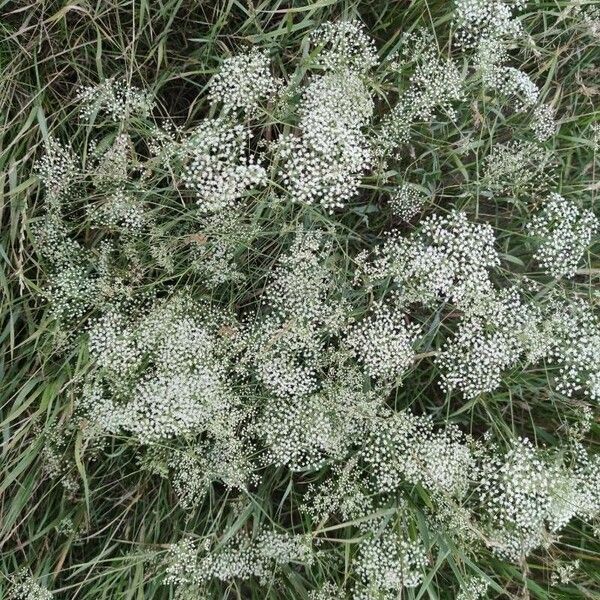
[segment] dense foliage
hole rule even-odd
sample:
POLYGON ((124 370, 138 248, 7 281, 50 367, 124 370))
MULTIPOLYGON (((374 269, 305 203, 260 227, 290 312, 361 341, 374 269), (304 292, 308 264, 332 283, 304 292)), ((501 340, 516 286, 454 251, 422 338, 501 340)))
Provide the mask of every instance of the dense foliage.
POLYGON ((385 600, 400 598, 593 598, 600 588, 600 461, 597 420, 600 389, 598 201, 600 10, 591 3, 570 1, 478 0, 387 2, 136 2, 5 4, 0 79, 3 124, 0 157, 4 187, 2 255, 2 410, 1 593, 13 599, 88 598, 269 598, 385 600))

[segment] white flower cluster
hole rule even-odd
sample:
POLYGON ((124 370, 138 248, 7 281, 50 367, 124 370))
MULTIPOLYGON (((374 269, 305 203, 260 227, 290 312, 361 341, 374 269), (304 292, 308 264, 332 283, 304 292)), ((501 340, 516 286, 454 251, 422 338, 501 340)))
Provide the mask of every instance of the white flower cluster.
POLYGON ((199 229, 198 233, 191 234, 188 238, 191 248, 191 267, 204 278, 209 286, 214 287, 229 282, 240 282, 245 278, 245 274, 239 269, 236 263, 236 258, 240 251, 247 248, 256 232, 254 227, 248 224, 243 218, 243 214, 235 210, 227 210, 207 215, 201 219, 198 225, 199 229))
POLYGON ((21 569, 13 578, 13 585, 8 589, 7 600, 51 600, 55 597, 47 588, 43 586, 33 577, 28 574, 27 569, 21 569))
POLYGON ((487 597, 487 593, 489 586, 488 582, 482 577, 473 576, 466 580, 462 586, 457 596, 457 600, 481 600, 487 597))
POLYGON ((274 318, 267 318, 254 328, 248 339, 249 349, 248 360, 252 362, 258 379, 270 393, 282 398, 301 397, 314 392, 318 387, 318 373, 322 364, 324 344, 317 330, 309 325, 295 321, 282 322, 274 318))
POLYGON ((64 145, 54 138, 49 138, 45 153, 36 165, 37 174, 45 188, 47 205, 49 211, 57 212, 68 191, 75 182, 80 173, 80 169, 77 163, 75 156, 70 147, 64 145))
POLYGON ((511 39, 519 37, 524 33, 521 25, 514 15, 515 9, 523 8, 526 0, 455 0, 455 21, 457 28, 455 36, 459 44, 466 48, 472 48, 487 40, 504 39, 511 39))
POLYGON ((69 148, 51 139, 45 154, 38 163, 38 171, 46 192, 46 214, 42 223, 35 223, 32 227, 40 253, 49 266, 49 284, 45 294, 48 298, 53 317, 61 326, 71 321, 80 319, 93 307, 102 306, 107 299, 126 291, 128 285, 112 271, 109 265, 115 239, 130 240, 138 236, 152 222, 142 202, 137 199, 135 190, 127 191, 132 163, 132 141, 128 134, 122 133, 111 139, 108 145, 90 144, 91 157, 82 168, 81 162, 69 148), (84 209, 90 226, 101 228, 115 237, 103 239, 92 252, 75 240, 77 235, 68 219, 78 214, 80 208, 84 209), (85 187, 88 182, 94 186, 96 193, 86 195, 85 187))
POLYGON ((227 342, 218 332, 223 323, 205 307, 195 305, 183 295, 168 301, 159 303, 146 314, 140 317, 118 305, 108 310, 91 325, 89 336, 89 351, 98 369, 98 374, 84 390, 81 402, 91 420, 111 434, 121 429, 128 431, 143 443, 150 443, 176 436, 197 433, 207 430, 216 438, 230 435, 241 417, 236 407, 236 400, 228 386, 226 374, 227 364, 223 355, 227 350, 227 342))
POLYGON ((415 186, 405 183, 400 186, 391 197, 389 202, 392 213, 404 221, 408 221, 423 210, 427 197, 422 191, 415 186))
POLYGON ((581 210, 572 202, 553 192, 544 205, 541 211, 532 218, 527 227, 529 234, 537 237, 541 240, 534 257, 543 269, 554 277, 573 277, 583 254, 589 245, 600 226, 598 219, 591 210, 581 210))
POLYGON ((282 136, 275 145, 283 160, 282 175, 283 183, 293 201, 306 204, 319 204, 331 212, 336 208, 341 208, 355 196, 363 173, 371 161, 370 147, 362 130, 369 122, 373 109, 373 102, 361 77, 352 70, 330 72, 320 76, 314 76, 305 89, 300 107, 300 121, 298 125, 301 135, 282 136))
POLYGON ((149 221, 143 206, 126 188, 131 167, 132 141, 128 134, 122 133, 116 136, 108 148, 101 151, 97 144, 90 144, 91 157, 84 171, 77 164, 77 159, 70 149, 51 139, 45 154, 38 163, 38 173, 46 191, 47 204, 46 209, 56 223, 63 212, 63 206, 68 207, 79 199, 78 190, 74 190, 75 183, 82 185, 86 176, 100 193, 101 202, 97 204, 89 203, 86 208, 91 220, 94 225, 114 230, 124 235, 141 231, 149 221))
POLYGON ((264 416, 259 422, 259 430, 264 439, 267 450, 269 464, 284 465, 293 470, 317 469, 326 459, 337 458, 344 452, 349 441, 348 435, 351 424, 344 421, 345 412, 336 400, 321 394, 314 394, 299 400, 274 400, 267 402, 264 416))
POLYGON ((250 326, 247 342, 248 346, 247 359, 253 366, 260 381, 272 393, 281 398, 303 396, 314 392, 318 386, 318 373, 325 360, 325 338, 328 333, 335 334, 345 322, 348 308, 343 300, 331 297, 333 292, 338 291, 335 277, 326 264, 331 245, 323 238, 323 232, 304 231, 299 229, 288 254, 281 257, 265 293, 267 313, 250 326))
POLYGON ((214 578, 225 582, 234 579, 246 580, 254 577, 264 584, 274 575, 279 567, 291 563, 310 564, 314 556, 309 540, 305 536, 277 533, 264 528, 253 538, 241 531, 228 539, 225 543, 213 546, 208 539, 202 546, 190 539, 185 539, 171 546, 168 553, 165 583, 174 583, 180 586, 196 587, 200 588, 208 581, 214 578))
POLYGON ((44 250, 44 255, 47 260, 55 271, 59 272, 63 270, 68 269, 74 264, 80 264, 84 251, 81 245, 70 237, 68 229, 62 218, 57 214, 53 212, 49 212, 41 222, 33 227, 34 233, 37 240, 40 245, 44 250))
POLYGON ((577 514, 583 515, 591 509, 597 510, 599 506, 591 507, 586 502, 592 481, 582 482, 576 472, 570 473, 558 464, 551 464, 544 460, 527 439, 516 441, 503 457, 489 456, 482 469, 482 480, 478 489, 482 505, 482 519, 490 539, 489 544, 497 554, 517 563, 534 549, 549 542, 551 534, 556 532, 577 514))
POLYGON ((145 117, 154 109, 154 102, 149 92, 130 85, 125 80, 110 78, 105 80, 101 84, 81 87, 78 92, 77 98, 81 106, 80 113, 83 118, 91 118, 95 113, 100 112, 107 114, 115 122, 122 121, 135 117, 145 117))
POLYGON ((321 25, 310 38, 320 48, 318 63, 326 69, 325 74, 312 76, 303 91, 299 107, 298 135, 281 135, 273 146, 282 160, 281 175, 283 184, 292 201, 307 204, 319 204, 330 212, 343 206, 355 197, 363 174, 372 162, 370 145, 364 132, 372 117, 373 101, 365 83, 365 76, 378 62, 373 41, 365 34, 363 28, 352 20, 321 25))
POLYGON ((398 597, 403 588, 413 588, 419 585, 423 578, 423 571, 428 563, 427 556, 421 542, 404 538, 389 526, 384 532, 377 536, 373 536, 360 543, 355 566, 355 571, 360 578, 362 585, 353 596, 354 600, 367 600, 374 597, 384 600, 391 600, 398 597))
MULTIPOLYGON (((591 456, 579 445, 566 453, 573 458, 566 458, 564 449, 552 453, 536 448, 526 439, 515 440, 503 454, 494 443, 485 448, 466 437, 454 426, 435 431, 430 419, 406 413, 382 414, 372 420, 372 432, 364 439, 360 457, 366 467, 364 474, 357 470, 353 458, 334 472, 332 479, 322 484, 316 494, 310 489, 311 500, 305 509, 316 519, 333 512, 343 515, 345 519, 356 519, 374 511, 372 494, 384 494, 396 490, 403 484, 420 485, 430 494, 443 514, 444 506, 449 510, 446 520, 452 515, 451 528, 465 528, 464 542, 471 546, 481 540, 498 555, 511 561, 519 562, 533 550, 548 544, 573 517, 591 519, 600 514, 599 456, 591 456)), ((405 576, 396 564, 396 569, 386 568, 389 578, 405 576)), ((365 532, 375 532, 374 528, 365 522, 365 532)), ((373 551, 380 545, 375 540, 373 551)))
POLYGON ((365 253, 356 258, 359 264, 358 276, 364 276, 371 285, 391 277, 398 288, 404 304, 418 303, 428 306, 434 306, 445 299, 463 307, 481 297, 489 295, 491 286, 487 270, 500 264, 495 248, 493 229, 488 224, 471 223, 463 212, 454 211, 445 217, 435 214, 422 222, 420 229, 406 238, 393 233, 380 247, 376 248, 370 261, 365 253))
POLYGON ((430 120, 433 116, 434 110, 446 111, 452 118, 455 114, 452 107, 454 101, 463 100, 463 76, 454 61, 439 57, 434 49, 430 46, 422 50, 414 72, 409 81, 409 87, 401 101, 412 106, 413 117, 425 121, 430 120))
POLYGON ((536 144, 532 142, 513 141, 507 143, 494 145, 489 154, 485 157, 482 181, 483 187, 496 196, 500 195, 509 196, 517 196, 521 194, 529 194, 544 189, 549 178, 547 170, 550 156, 536 144))
POLYGON ((581 10, 581 20, 590 35, 595 38, 600 39, 600 8, 591 4, 581 10))
POLYGON ((92 223, 110 230, 114 230, 119 231, 126 235, 131 234, 138 234, 143 230, 147 223, 148 218, 143 207, 132 195, 127 193, 123 189, 119 189, 107 197, 101 205, 90 208, 90 216, 92 223))
POLYGON ((570 563, 561 563, 557 564, 555 569, 551 575, 551 583, 554 587, 560 584, 567 584, 571 583, 580 567, 580 562, 578 559, 570 563))
POLYGON ((106 149, 102 150, 100 146, 96 143, 90 144, 90 153, 96 160, 91 176, 93 184, 100 190, 117 188, 118 190, 127 183, 132 162, 131 158, 133 153, 133 142, 130 136, 124 132, 116 136, 112 144, 106 149))
POLYGON ((491 295, 472 306, 459 323, 457 332, 445 342, 435 362, 441 371, 441 385, 446 390, 458 389, 465 398, 472 398, 482 393, 490 392, 499 387, 504 370, 515 367, 520 361, 526 363, 536 363, 542 360, 557 365, 558 371, 555 376, 555 390, 569 397, 580 393, 593 399, 600 398, 600 340, 598 320, 589 306, 582 302, 549 301, 547 305, 541 306, 523 302, 516 290, 502 290, 491 295))
POLYGON ((186 156, 186 164, 182 174, 183 183, 196 194, 199 207, 203 212, 210 213, 233 207, 248 189, 263 186, 266 182, 266 173, 264 168, 254 160, 253 156, 247 154, 247 147, 250 134, 249 130, 241 124, 235 124, 227 117, 220 117, 216 119, 207 119, 194 131, 190 134, 184 145, 186 156))
POLYGON ((311 590, 308 595, 308 600, 345 600, 346 596, 343 589, 336 585, 330 582, 326 582, 317 590, 311 590))
POLYGON ((464 98, 464 76, 453 59, 440 57, 434 41, 425 31, 415 34, 405 34, 402 47, 397 60, 392 59, 392 67, 401 72, 408 63, 414 65, 407 87, 390 113, 383 121, 381 131, 382 138, 379 142, 378 152, 386 151, 408 141, 411 126, 418 121, 431 121, 435 111, 445 112, 453 119, 456 115, 452 104, 464 98))
POLYGON ((537 86, 525 72, 505 64, 509 58, 506 44, 507 40, 522 33, 521 25, 512 16, 512 10, 504 0, 457 0, 457 21, 460 27, 456 37, 464 46, 476 49, 474 64, 481 76, 481 80, 484 86, 511 101, 510 106, 516 113, 525 112, 537 104, 539 90, 537 86))
POLYGON ((423 486, 432 496, 445 495, 460 497, 467 490, 468 481, 464 475, 473 469, 473 458, 465 439, 457 428, 451 426, 436 431, 430 418, 426 416, 419 416, 405 411, 391 414, 382 414, 370 422, 370 430, 361 449, 361 459, 369 466, 374 488, 379 492, 392 492, 405 483, 423 486))
POLYGON ((400 311, 392 309, 386 306, 375 307, 372 315, 351 328, 347 341, 349 347, 370 376, 375 378, 392 379, 399 378, 411 366, 415 355, 414 346, 420 332, 420 326, 407 322, 407 316, 400 311))
MULTIPOLYGON (((469 223, 463 213, 454 213, 443 219, 435 215, 424 222, 422 228, 408 238, 392 237, 375 254, 370 264, 365 260, 360 269, 371 282, 392 277, 399 289, 400 297, 405 304, 418 302, 432 307, 443 301, 451 301, 465 313, 456 333, 445 344, 436 362, 442 373, 442 387, 447 390, 458 389, 467 399, 496 389, 500 384, 503 371, 512 366, 527 349, 531 352, 532 323, 537 314, 522 303, 514 291, 496 292, 489 278, 488 269, 499 264, 491 228, 469 223)), ((355 345, 359 354, 372 355, 379 370, 388 368, 389 360, 387 353, 394 345, 389 341, 381 345, 383 338, 380 332, 371 342, 363 336, 355 345)), ((397 360, 406 358, 405 367, 410 363, 410 356, 395 350, 392 354, 397 360)), ((395 335, 395 343, 403 340, 395 335)))
POLYGON ((550 302, 548 310, 549 315, 546 320, 544 330, 547 341, 546 353, 550 362, 558 366, 556 389, 569 397, 582 393, 594 400, 600 400, 600 321, 590 306, 581 300, 573 302, 550 302))
POLYGON ((340 515, 344 521, 360 518, 370 514, 375 510, 373 494, 369 488, 361 479, 358 468, 358 456, 354 455, 345 462, 333 463, 329 477, 322 481, 317 485, 309 484, 305 502, 302 507, 302 511, 310 516, 314 522, 326 521, 331 515, 340 515))
POLYGON ((202 501, 212 482, 219 481, 228 488, 244 490, 249 482, 253 480, 252 472, 254 468, 248 456, 251 447, 241 435, 235 436, 219 437, 210 443, 204 440, 190 448, 171 452, 168 459, 168 467, 170 471, 170 479, 179 505, 184 509, 190 511, 196 508, 202 501))
POLYGON ((590 141, 593 147, 596 152, 600 152, 600 122, 595 122, 590 125, 590 130, 591 136, 590 141))
POLYGON ((317 59, 320 66, 329 71, 339 72, 347 69, 359 73, 366 73, 378 65, 379 61, 375 44, 360 23, 356 21, 341 21, 337 22, 328 22, 321 25, 311 33, 311 42, 320 49, 317 59))
POLYGON ((322 326, 326 331, 336 332, 345 324, 348 307, 342 302, 333 301, 332 295, 339 291, 340 282, 336 280, 335 273, 329 261, 332 253, 332 242, 323 230, 306 230, 299 226, 295 233, 292 245, 287 253, 280 256, 265 292, 266 305, 281 319, 292 319, 305 323, 322 326))
POLYGON ((476 68, 484 71, 495 66, 504 64, 508 62, 510 57, 508 53, 507 46, 502 40, 495 38, 489 38, 481 41, 478 46, 473 61, 476 68))
POLYGON ((91 278, 84 267, 79 264, 72 264, 58 271, 53 275, 46 293, 51 303, 52 316, 59 322, 77 321, 85 315, 97 294, 97 281, 91 278))
POLYGON ((87 255, 81 245, 70 237, 68 229, 59 213, 60 206, 54 203, 42 222, 37 224, 32 228, 37 242, 42 250, 43 255, 50 267, 47 285, 44 291, 44 295, 49 303, 52 317, 60 323, 65 323, 79 320, 84 316, 99 295, 99 282, 97 277, 93 277, 88 266, 87 255))
POLYGON ((446 341, 436 362, 442 373, 442 388, 446 390, 459 390, 465 398, 473 398, 483 393, 495 390, 500 384, 503 371, 517 362, 519 358, 528 348, 528 327, 536 316, 527 305, 523 304, 515 291, 499 292, 496 298, 487 298, 476 307, 476 312, 466 315, 461 321, 455 334, 446 341))
POLYGON ((411 254, 414 272, 421 276, 424 286, 424 299, 434 294, 450 300, 463 307, 480 298, 490 287, 488 270, 500 264, 495 246, 495 239, 492 227, 487 224, 471 223, 464 213, 452 211, 446 218, 434 214, 426 220, 416 236, 415 252, 411 254), (428 277, 426 270, 430 268, 435 260, 439 260, 438 264, 428 277))
POLYGON ((271 75, 269 57, 267 52, 257 49, 253 49, 248 52, 229 57, 224 60, 217 74, 210 80, 209 85, 208 97, 211 102, 222 104, 224 112, 241 110, 249 114, 255 113, 264 101, 276 95, 279 88, 279 82, 271 75))
POLYGON ((535 108, 531 126, 538 141, 543 142, 554 136, 557 130, 557 125, 555 117, 555 111, 552 106, 545 104, 541 104, 535 108))
POLYGON ((266 459, 269 464, 284 465, 293 470, 317 469, 326 462, 343 459, 358 439, 362 438, 369 421, 377 411, 378 402, 361 390, 361 376, 345 370, 324 383, 320 392, 301 398, 281 399, 275 398, 266 402, 262 416, 257 419, 256 431, 263 438, 267 451, 266 459))
POLYGON ((502 65, 491 65, 483 70, 482 79, 485 86, 509 100, 511 108, 516 112, 524 112, 535 106, 538 100, 539 90, 537 86, 525 72, 510 66, 502 65))

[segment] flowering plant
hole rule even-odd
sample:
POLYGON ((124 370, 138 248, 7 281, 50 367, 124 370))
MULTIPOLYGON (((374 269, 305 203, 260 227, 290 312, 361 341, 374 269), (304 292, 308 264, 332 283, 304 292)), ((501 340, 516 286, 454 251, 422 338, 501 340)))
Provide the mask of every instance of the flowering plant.
MULTIPOLYGON (((47 135, 35 168, 41 201, 27 223, 32 262, 39 270, 30 297, 39 304, 35 351, 59 372, 54 409, 43 399, 34 421, 47 409, 49 417, 36 434, 42 445, 40 485, 58 487, 90 539, 109 530, 133 546, 122 561, 145 580, 152 597, 202 598, 235 597, 390 600, 416 588, 418 597, 483 598, 560 580, 553 572, 564 536, 599 534, 600 458, 592 445, 600 386, 600 323, 594 286, 598 218, 594 211, 597 129, 590 128, 577 160, 590 176, 585 186, 574 182, 563 144, 572 115, 528 59, 529 53, 553 52, 553 42, 522 1, 455 0, 430 27, 406 27, 404 33, 383 32, 371 19, 330 18, 305 31, 292 48, 280 48, 265 34, 223 56, 185 115, 169 112, 161 91, 116 76, 82 86, 75 95, 78 112, 71 137, 56 128, 47 135), (134 497, 117 526, 93 507, 125 502, 134 497), (127 514, 139 502, 148 511, 142 522, 127 514)), ((552 28, 577 29, 579 37, 596 35, 594 9, 561 13, 552 28)), ((46 598, 49 591, 22 572, 10 592, 17 598, 46 598)), ((72 568, 102 560, 105 550, 84 545, 68 557, 72 568)), ((86 535, 69 520, 60 527, 73 541, 86 535)), ((560 563, 557 572, 577 575, 560 563)))

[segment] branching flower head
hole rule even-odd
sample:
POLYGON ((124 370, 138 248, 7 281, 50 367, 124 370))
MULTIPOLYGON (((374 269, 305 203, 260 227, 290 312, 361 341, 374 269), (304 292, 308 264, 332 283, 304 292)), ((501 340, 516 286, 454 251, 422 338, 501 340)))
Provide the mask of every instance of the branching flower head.
POLYGON ((362 586, 355 598, 370 598, 375 594, 388 593, 390 598, 395 596, 404 588, 413 588, 419 585, 423 577, 423 570, 426 566, 428 561, 425 551, 420 542, 404 539, 392 529, 388 528, 382 534, 373 536, 360 544, 355 569, 361 580, 362 586))
POLYGON ((448 216, 433 215, 421 223, 421 227, 409 237, 403 237, 394 232, 374 253, 371 261, 365 256, 360 256, 357 278, 363 277, 372 285, 391 277, 399 289, 401 298, 405 304, 420 303, 428 307, 443 299, 450 300, 456 304, 467 306, 483 296, 489 295, 491 288, 488 269, 499 265, 498 255, 494 247, 494 234, 490 225, 470 223, 464 213, 454 211, 448 216))
POLYGON ((553 192, 541 211, 532 218, 528 225, 528 233, 542 240, 533 256, 543 269, 555 277, 572 277, 576 271, 582 256, 600 226, 598 219, 591 210, 581 210, 572 202, 553 192))
POLYGON ((129 431, 143 443, 147 443, 209 429, 214 436, 228 435, 239 419, 235 399, 226 382, 226 365, 222 358, 229 342, 218 334, 223 320, 207 308, 193 303, 184 295, 167 302, 158 303, 147 315, 139 316, 139 308, 132 311, 125 306, 112 307, 93 323, 89 335, 89 349, 99 369, 86 389, 81 402, 89 417, 102 429, 104 417, 111 416, 106 428, 111 434, 120 429, 129 431))
POLYGON ((548 532, 557 529, 577 512, 577 503, 573 502, 574 498, 567 499, 572 485, 567 476, 559 467, 548 464, 527 439, 523 439, 514 443, 504 457, 492 456, 484 466, 480 488, 480 495, 483 506, 483 517, 489 530, 490 544, 497 554, 516 562, 522 559, 534 549, 543 544, 548 537, 548 532), (568 509, 568 515, 563 514, 564 509, 568 509))
POLYGON ((321 48, 318 57, 319 64, 328 70, 338 72, 349 69, 358 73, 366 73, 376 66, 379 61, 375 44, 365 31, 364 27, 356 21, 341 21, 337 22, 328 22, 321 25, 311 33, 311 40, 313 44, 321 48))
POLYGON ((407 183, 404 183, 395 191, 390 199, 390 207, 393 214, 404 221, 408 221, 423 210, 427 197, 424 193, 415 186, 407 183))
POLYGON ((36 166, 37 173, 45 189, 49 210, 57 212, 60 208, 61 202, 65 200, 65 196, 80 174, 80 170, 73 152, 70 147, 62 144, 54 138, 49 138, 45 153, 39 161, 36 166))
POLYGON ((543 142, 551 138, 556 132, 558 127, 555 118, 555 111, 552 106, 545 104, 541 104, 534 110, 532 124, 531 126, 538 141, 543 142))
POLYGON ((405 315, 400 311, 383 306, 375 309, 373 315, 367 318, 352 328, 348 337, 347 343, 357 358, 364 366, 369 375, 375 378, 394 379, 399 377, 411 366, 415 355, 414 346, 420 332, 420 328, 417 324, 408 323, 405 315))
POLYGON ((457 117, 453 105, 464 98, 464 77, 457 65, 452 59, 440 56, 433 39, 424 30, 415 33, 404 34, 402 48, 397 58, 391 57, 391 70, 400 72, 408 65, 413 68, 407 87, 392 110, 382 122, 381 138, 378 142, 378 153, 382 154, 408 141, 411 127, 419 121, 431 121, 436 112, 446 113, 452 118, 457 117))
POLYGON ((567 302, 558 300, 550 303, 547 310, 547 315, 544 325, 544 335, 547 340, 546 354, 550 363, 558 367, 556 378, 556 390, 568 397, 573 397, 580 394, 593 400, 600 400, 600 321, 591 306, 582 300, 567 302))
POLYGON ((279 88, 279 82, 271 75, 269 56, 267 52, 255 48, 245 53, 239 54, 225 59, 218 72, 210 81, 208 97, 211 102, 222 104, 225 112, 241 110, 249 114, 254 114, 264 101, 268 100, 276 94, 279 88))
POLYGON ((55 596, 35 578, 28 574, 28 569, 22 569, 12 577, 13 582, 8 591, 7 600, 52 600, 55 596))
POLYGON ((199 586, 213 579, 227 581, 235 578, 243 580, 255 578, 263 583, 278 568, 289 563, 311 564, 312 552, 309 541, 303 536, 284 533, 277 533, 263 528, 253 539, 242 531, 233 536, 222 546, 213 548, 209 540, 202 546, 187 538, 170 547, 166 560, 166 582, 187 586, 199 586))
POLYGON ((81 106, 80 112, 82 117, 87 119, 97 112, 105 113, 114 121, 123 121, 133 117, 146 117, 154 108, 153 98, 149 92, 128 84, 125 80, 113 78, 105 79, 101 84, 80 87, 77 98, 81 106))
POLYGON ((486 392, 491 392, 499 386, 503 371, 515 364, 527 347, 528 339, 527 334, 528 328, 536 317, 536 313, 530 310, 528 306, 522 303, 517 293, 512 290, 486 299, 474 307, 471 312, 460 323, 456 334, 446 342, 436 362, 442 372, 442 387, 447 390, 459 389, 465 398, 472 398, 486 392))
POLYGON ((496 196, 503 195, 513 197, 545 190, 552 179, 552 173, 549 168, 551 164, 551 156, 537 144, 532 142, 513 141, 507 143, 494 145, 484 160, 484 167, 482 181, 484 188, 496 196))
POLYGON ((528 110, 537 103, 539 95, 539 89, 537 86, 525 72, 510 66, 503 66, 493 65, 483 70, 483 81, 485 86, 494 91, 500 96, 509 100, 511 108, 516 112, 524 112, 528 110))
POLYGON ((371 163, 371 153, 363 129, 369 121, 373 110, 373 102, 360 78, 351 71, 329 73, 313 78, 305 90, 300 108, 299 136, 283 136, 276 146, 284 161, 283 182, 293 201, 306 204, 320 204, 330 211, 342 207, 355 196, 363 173, 371 163))
POLYGON ((514 17, 514 11, 524 6, 526 0, 455 0, 455 21, 458 29, 456 36, 458 43, 466 48, 476 47, 483 41, 491 39, 512 39, 520 36, 524 33, 521 23, 514 17))
POLYGON ((223 118, 205 120, 189 137, 185 142, 183 150, 186 162, 182 177, 186 186, 196 194, 198 204, 201 210, 206 213, 215 212, 235 205, 248 189, 266 184, 266 171, 252 156, 246 153, 250 133, 242 124, 233 124, 228 118, 223 118))

